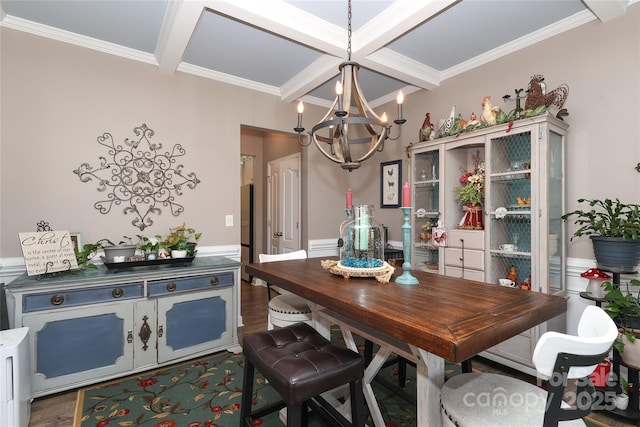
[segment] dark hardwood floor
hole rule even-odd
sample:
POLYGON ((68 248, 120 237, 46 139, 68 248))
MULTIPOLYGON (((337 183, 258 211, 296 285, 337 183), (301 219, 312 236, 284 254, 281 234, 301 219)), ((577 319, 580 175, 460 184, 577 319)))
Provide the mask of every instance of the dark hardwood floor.
MULTIPOLYGON (((69 391, 36 399, 32 404, 30 427, 72 427, 77 395, 77 390, 69 391)), ((267 317, 267 299, 266 288, 253 286, 243 281, 242 286, 242 311, 244 326, 238 329, 239 341, 245 335, 266 329, 267 317)), ((604 413, 593 413, 590 417, 605 426, 614 427, 630 427, 636 424, 618 418, 614 418, 604 413)), ((474 358, 473 363, 474 369, 487 372, 495 372, 507 374, 519 375, 511 371, 502 369, 497 365, 488 362, 482 359, 474 358)))

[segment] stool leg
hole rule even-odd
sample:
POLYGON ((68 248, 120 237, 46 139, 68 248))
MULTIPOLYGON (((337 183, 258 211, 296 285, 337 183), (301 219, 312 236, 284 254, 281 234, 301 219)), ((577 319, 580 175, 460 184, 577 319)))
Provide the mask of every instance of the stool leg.
POLYGON ((371 362, 373 355, 373 342, 369 340, 365 340, 364 347, 364 356, 365 368, 371 362))
MULTIPOLYGON (((287 405, 287 427, 298 427, 307 426, 306 422, 302 425, 303 415, 303 403, 298 405, 287 405)), ((306 413, 306 406, 305 408, 304 408, 306 413)))
POLYGON ((352 427, 364 427, 365 423, 365 409, 362 379, 358 379, 350 383, 350 388, 352 420, 352 427))
POLYGON ((245 362, 243 384, 243 392, 241 400, 240 427, 244 427, 251 426, 251 412, 253 391, 254 373, 254 367, 250 361, 245 358, 245 362))
POLYGON ((399 386, 403 389, 406 385, 406 379, 407 363, 407 359, 404 358, 400 356, 398 356, 398 366, 399 386))

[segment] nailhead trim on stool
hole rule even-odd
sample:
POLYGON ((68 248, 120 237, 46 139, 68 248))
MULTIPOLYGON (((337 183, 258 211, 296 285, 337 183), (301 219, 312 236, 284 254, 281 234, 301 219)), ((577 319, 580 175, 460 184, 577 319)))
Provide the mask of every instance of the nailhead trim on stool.
POLYGON ((243 351, 245 359, 245 366, 240 426, 251 426, 251 421, 287 406, 287 426, 305 426, 307 419, 307 405, 321 412, 332 420, 332 424, 350 425, 363 427, 365 414, 362 386, 364 363, 362 356, 346 348, 334 345, 306 323, 299 323, 282 328, 253 334, 243 337, 243 351), (255 368, 259 371, 282 397, 282 401, 261 410, 251 413, 255 368), (326 403, 319 395, 347 383, 350 384, 352 420, 351 424, 334 410, 325 407, 326 403))

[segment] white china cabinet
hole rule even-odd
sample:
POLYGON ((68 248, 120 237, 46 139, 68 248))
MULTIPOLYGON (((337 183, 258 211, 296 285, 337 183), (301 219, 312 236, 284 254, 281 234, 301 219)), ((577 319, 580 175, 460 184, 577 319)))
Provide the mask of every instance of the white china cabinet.
MULTIPOLYGON (((500 285, 500 279, 515 278, 514 288, 529 288, 531 292, 562 294, 565 290, 565 226, 561 218, 564 208, 564 164, 566 124, 550 115, 536 117, 468 132, 455 136, 413 144, 411 148, 411 176, 414 199, 412 263, 413 268, 500 285), (459 180, 464 171, 472 171, 479 161, 485 164, 485 198, 482 208, 483 229, 460 229, 463 209, 455 199, 454 188, 460 184, 459 180), (446 228, 447 242, 446 247, 433 247, 430 233, 422 231, 440 220, 446 228)), ((547 330, 565 331, 565 320, 563 316, 541 325, 500 344, 481 355, 528 373, 534 372, 531 360, 532 351, 540 335, 547 330)))

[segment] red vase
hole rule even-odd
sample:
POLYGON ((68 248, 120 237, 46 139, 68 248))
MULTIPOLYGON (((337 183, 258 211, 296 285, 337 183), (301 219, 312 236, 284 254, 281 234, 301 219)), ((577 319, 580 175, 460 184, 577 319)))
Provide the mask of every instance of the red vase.
POLYGON ((474 204, 468 203, 463 206, 464 216, 463 221, 462 219, 460 228, 467 229, 474 229, 481 230, 483 229, 482 212, 482 204, 474 204))

